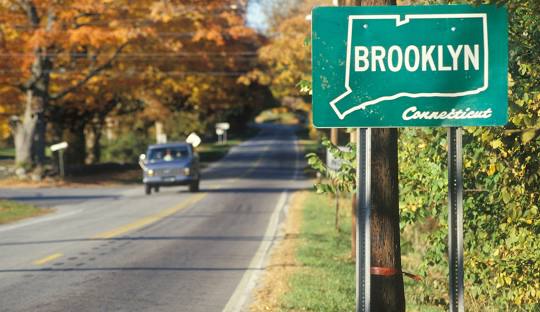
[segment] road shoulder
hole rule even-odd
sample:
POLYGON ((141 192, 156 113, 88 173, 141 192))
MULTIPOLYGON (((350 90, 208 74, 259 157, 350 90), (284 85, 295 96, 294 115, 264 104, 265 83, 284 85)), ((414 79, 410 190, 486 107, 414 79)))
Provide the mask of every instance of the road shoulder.
POLYGON ((301 267, 296 258, 296 252, 298 244, 298 238, 300 234, 302 219, 303 206, 307 192, 298 192, 293 194, 284 225, 280 230, 279 237, 281 238, 276 243, 271 254, 270 259, 260 280, 255 290, 252 303, 248 311, 254 312, 265 311, 274 311, 279 310, 281 299, 286 292, 290 289, 289 281, 289 277, 301 267))

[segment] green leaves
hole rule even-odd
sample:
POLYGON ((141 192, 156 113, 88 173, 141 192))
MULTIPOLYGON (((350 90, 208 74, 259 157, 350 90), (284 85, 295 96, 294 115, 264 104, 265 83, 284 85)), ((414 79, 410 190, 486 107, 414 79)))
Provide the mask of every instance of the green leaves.
POLYGON ((532 140, 536 137, 537 130, 535 129, 527 129, 529 130, 525 130, 521 135, 521 139, 523 143, 527 143, 532 140))
POLYGON ((321 158, 317 154, 313 153, 307 154, 306 156, 308 163, 312 168, 320 173, 326 179, 321 182, 316 184, 315 187, 316 191, 321 194, 324 193, 334 194, 346 192, 351 192, 356 188, 355 164, 356 154, 355 152, 356 148, 354 144, 347 145, 345 152, 331 143, 327 138, 323 138, 322 143, 323 146, 328 149, 328 152, 336 158, 343 160, 341 166, 338 171, 331 170, 321 158))
POLYGON ((305 80, 301 80, 297 85, 297 86, 299 89, 300 93, 304 94, 308 94, 311 95, 312 93, 312 85, 311 81, 305 80))

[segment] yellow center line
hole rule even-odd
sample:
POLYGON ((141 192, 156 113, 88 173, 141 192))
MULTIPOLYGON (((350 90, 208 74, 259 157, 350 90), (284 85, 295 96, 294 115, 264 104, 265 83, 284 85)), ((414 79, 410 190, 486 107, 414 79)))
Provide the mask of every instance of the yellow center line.
POLYGON ((154 223, 174 214, 187 207, 203 199, 207 194, 205 193, 201 193, 191 197, 187 200, 174 207, 164 210, 158 213, 138 220, 134 222, 109 231, 103 232, 93 237, 93 239, 107 239, 119 236, 127 233, 144 227, 154 223))
MULTIPOLYGON (((109 231, 103 232, 91 238, 93 239, 107 239, 119 236, 144 227, 159 221, 180 211, 191 205, 196 203, 203 199, 208 193, 201 193, 191 197, 187 200, 174 207, 164 210, 158 213, 138 220, 134 222, 109 231)), ((34 265, 41 265, 59 258, 63 256, 62 252, 53 254, 33 262, 34 265)), ((259 166, 262 161, 262 157, 259 157, 253 166, 238 178, 230 180, 231 184, 239 179, 246 176, 252 172, 259 166)), ((212 186, 211 189, 218 189, 224 186, 220 185, 212 186)), ((267 146, 264 151, 269 150, 267 146)))
POLYGON ((46 263, 54 260, 59 258, 63 256, 63 254, 61 253, 56 253, 51 255, 50 255, 41 259, 37 260, 32 263, 35 265, 42 265, 46 263))

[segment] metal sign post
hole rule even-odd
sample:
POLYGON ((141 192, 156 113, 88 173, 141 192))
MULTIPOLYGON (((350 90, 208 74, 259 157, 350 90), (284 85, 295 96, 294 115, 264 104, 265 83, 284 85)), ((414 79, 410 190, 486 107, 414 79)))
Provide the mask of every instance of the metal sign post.
POLYGON ((448 130, 448 140, 449 144, 448 155, 448 177, 449 199, 448 225, 449 229, 449 241, 448 245, 449 259, 449 286, 450 312, 464 312, 464 280, 463 257, 463 187, 462 164, 462 128, 450 127, 448 130))
POLYGON ((463 209, 462 150, 461 129, 455 127, 474 126, 504 126, 508 119, 508 16, 506 8, 493 5, 470 6, 466 5, 438 5, 432 6, 317 7, 312 12, 312 63, 313 125, 318 128, 358 128, 357 209, 357 311, 369 311, 370 307, 370 159, 371 127, 453 127, 449 129, 449 204, 450 312, 463 312, 463 209))
POLYGON ((357 207, 356 234, 357 240, 356 249, 356 280, 357 284, 356 291, 356 312, 370 312, 371 252, 371 238, 370 223, 371 201, 371 128, 359 128, 357 131, 357 179, 357 207))

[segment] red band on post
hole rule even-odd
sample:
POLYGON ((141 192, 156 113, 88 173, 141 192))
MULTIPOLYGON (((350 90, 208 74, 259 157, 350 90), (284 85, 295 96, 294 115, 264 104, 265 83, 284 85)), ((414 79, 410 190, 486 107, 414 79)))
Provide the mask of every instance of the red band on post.
POLYGON ((371 267, 371 275, 381 276, 388 277, 393 276, 398 274, 402 274, 416 281, 421 281, 422 279, 420 276, 406 272, 401 271, 394 268, 384 267, 371 267))

